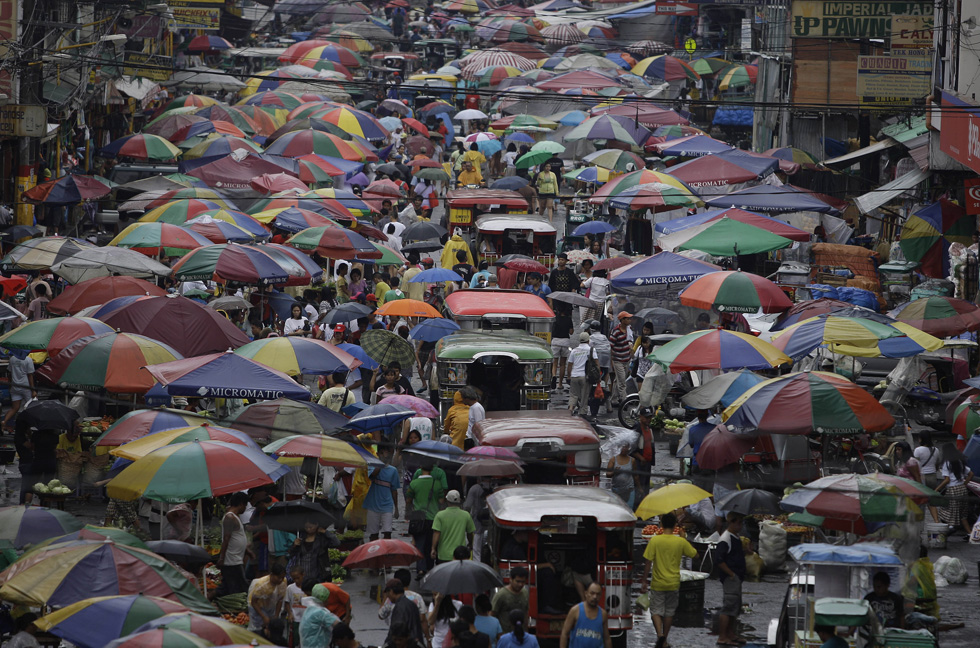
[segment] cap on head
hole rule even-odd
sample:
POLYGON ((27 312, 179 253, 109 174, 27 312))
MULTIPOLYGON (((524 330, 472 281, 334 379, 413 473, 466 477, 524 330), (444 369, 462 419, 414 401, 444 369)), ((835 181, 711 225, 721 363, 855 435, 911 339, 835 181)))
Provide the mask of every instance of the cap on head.
POLYGON ((652 417, 654 413, 652 408, 647 406, 640 409, 638 415, 646 417, 652 417))
POLYGON ((630 319, 634 317, 635 316, 631 313, 627 311, 622 311, 617 314, 617 319, 621 320, 626 319, 630 319))
POLYGON ((451 504, 459 504, 461 500, 459 491, 455 490, 450 490, 446 495, 446 501, 451 504))
POLYGON ((316 584, 312 589, 311 593, 314 598, 318 599, 321 603, 326 603, 329 598, 330 594, 330 590, 322 584, 316 584))
POLYGON ((588 333, 584 332, 580 333, 579 338, 580 342, 585 343, 589 341, 590 337, 588 333))
POLYGON ((347 328, 344 324, 338 324, 334 327, 333 331, 336 333, 342 333, 346 332, 347 328))

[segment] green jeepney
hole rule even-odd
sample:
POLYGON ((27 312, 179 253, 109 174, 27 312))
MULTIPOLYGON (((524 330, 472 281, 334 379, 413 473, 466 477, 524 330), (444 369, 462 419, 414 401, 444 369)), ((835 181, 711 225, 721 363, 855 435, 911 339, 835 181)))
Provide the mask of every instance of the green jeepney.
POLYGON ((549 407, 551 392, 551 374, 553 357, 550 346, 547 342, 522 330, 511 329, 491 332, 461 330, 441 339, 436 346, 436 356, 441 410, 444 417, 452 405, 455 392, 468 385, 474 386, 484 394, 483 403, 488 411, 545 410, 549 407))

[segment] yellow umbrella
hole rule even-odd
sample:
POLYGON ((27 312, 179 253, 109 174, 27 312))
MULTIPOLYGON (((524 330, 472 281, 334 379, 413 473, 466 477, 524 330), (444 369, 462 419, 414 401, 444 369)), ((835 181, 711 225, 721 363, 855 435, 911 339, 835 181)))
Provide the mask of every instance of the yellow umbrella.
POLYGON ((258 447, 246 433, 231 429, 207 424, 192 426, 170 429, 150 434, 110 450, 112 455, 135 461, 158 449, 171 444, 204 440, 225 442, 252 447, 258 450, 258 447))
POLYGON ((683 507, 691 505, 711 496, 708 492, 690 483, 674 483, 665 486, 647 495, 641 502, 636 512, 637 518, 645 520, 658 515, 662 515, 683 507))

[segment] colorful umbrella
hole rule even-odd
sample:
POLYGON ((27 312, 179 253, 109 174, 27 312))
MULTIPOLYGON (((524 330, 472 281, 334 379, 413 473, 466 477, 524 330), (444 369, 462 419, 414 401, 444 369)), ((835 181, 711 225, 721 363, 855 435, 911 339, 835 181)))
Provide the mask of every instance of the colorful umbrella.
POLYGON ((63 511, 41 507, 20 506, 0 507, 0 540, 9 541, 15 548, 22 548, 28 545, 36 544, 42 541, 81 529, 85 525, 73 515, 63 511))
POLYGON ((740 370, 726 373, 712 378, 700 386, 684 395, 681 400, 685 406, 692 409, 710 409, 719 403, 724 407, 728 407, 740 396, 751 387, 764 381, 764 377, 747 370, 740 370))
POLYGON ((421 554, 415 546, 404 541, 395 539, 379 539, 361 545, 352 550, 341 565, 349 569, 386 569, 390 567, 407 566, 422 558, 421 554))
POLYGON ((952 425, 952 433, 965 442, 971 438, 980 425, 980 404, 980 395, 974 394, 958 405, 954 411, 952 425))
POLYGON ((194 94, 190 94, 177 97, 170 102, 165 108, 165 112, 176 108, 187 107, 204 108, 202 107, 213 106, 220 103, 217 99, 204 95, 194 94))
POLYGON ((631 145, 641 145, 650 135, 650 131, 626 117, 617 115, 603 115, 586 120, 565 135, 565 141, 576 141, 584 139, 593 140, 619 141, 631 145))
POLYGON ((107 490, 110 497, 127 501, 141 497, 168 502, 182 502, 231 493, 274 482, 289 472, 289 468, 274 461, 258 450, 242 445, 210 441, 196 441, 165 446, 134 462, 108 483, 107 490))
POLYGON ((362 467, 366 465, 364 458, 355 450, 351 443, 332 437, 321 434, 301 434, 282 438, 267 445, 263 449, 264 453, 275 456, 280 463, 288 465, 302 465, 307 457, 316 459, 321 466, 347 467, 362 467))
POLYGON ((258 445, 245 433, 228 428, 204 424, 161 431, 127 443, 110 451, 112 455, 133 461, 140 459, 163 447, 177 443, 184 443, 198 441, 219 441, 225 443, 241 445, 255 449, 259 449, 258 445))
POLYGON ((707 470, 719 470, 728 466, 738 463, 741 458, 754 447, 756 439, 750 436, 734 434, 725 425, 717 425, 703 438, 695 459, 699 468, 707 470))
MULTIPOLYGON (((184 159, 188 160, 223 157, 240 150, 253 153, 262 153, 263 149, 252 141, 239 137, 216 134, 209 134, 184 153, 184 159)), ((231 205, 222 205, 229 207, 231 205)))
POLYGON ((903 323, 888 324, 861 317, 843 317, 831 313, 806 320, 785 329, 774 336, 772 344, 794 358, 800 358, 807 355, 819 346, 826 345, 831 352, 847 355, 865 357, 876 357, 881 354, 890 357, 905 357, 915 355, 926 350, 935 350, 942 347, 942 341, 903 323))
POLYGON ((228 646, 235 644, 240 646, 251 645, 275 645, 263 636, 249 631, 240 626, 220 618, 185 611, 172 613, 149 620, 142 626, 136 629, 138 633, 142 633, 159 630, 170 632, 183 632, 211 643, 216 646, 228 646))
POLYGON ((106 244, 135 250, 148 256, 181 256, 194 249, 211 246, 211 241, 201 235, 178 226, 163 222, 138 222, 129 225, 113 239, 106 244))
POLYGON ((792 304, 784 292, 772 282, 757 275, 735 271, 721 271, 704 275, 691 282, 680 294, 681 303, 688 306, 705 309, 716 308, 721 312, 755 313, 761 308, 764 313, 772 313, 788 309, 792 304))
POLYGON ((801 372, 770 379, 751 388, 722 413, 723 420, 729 425, 763 434, 807 434, 814 433, 851 435, 866 432, 877 432, 890 429, 896 423, 890 413, 868 392, 839 375, 825 372, 801 372))
POLYGON ((269 400, 286 397, 304 400, 310 399, 309 391, 284 373, 228 351, 224 353, 213 354, 147 367, 147 371, 174 396, 242 398, 260 400, 269 400))
POLYGON ((669 81, 684 80, 696 81, 700 79, 700 75, 687 62, 669 55, 659 55, 643 59, 632 68, 632 73, 641 76, 669 81))
POLYGON ((18 245, 0 260, 0 265, 5 270, 17 269, 24 270, 45 270, 83 250, 96 247, 86 241, 78 239, 56 236, 51 236, 32 239, 18 245))
POLYGON ((189 633, 177 630, 165 629, 154 629, 123 636, 106 644, 104 648, 202 648, 215 645, 213 643, 189 633))
POLYGON ((561 46, 579 43, 585 39, 583 32, 570 23, 562 23, 548 26, 540 31, 546 43, 555 46, 561 46))
POLYGON ((315 251, 324 257, 335 259, 375 259, 384 256, 367 239, 353 231, 334 227, 312 227, 295 234, 287 240, 286 244, 310 253, 315 251))
POLYGON ((236 225, 222 220, 215 219, 208 215, 204 215, 187 222, 184 228, 202 236, 214 243, 248 243, 259 240, 271 238, 271 234, 267 230, 263 236, 259 236, 236 225))
MULTIPOLYGON (((646 184, 667 184, 690 194, 695 193, 687 185, 667 174, 639 167, 639 170, 626 173, 611 180, 598 189, 590 198, 590 202, 594 204, 600 204, 630 188, 646 184)), ((594 159, 592 163, 599 164, 594 159)), ((611 167, 604 165, 607 169, 611 167)))
POLYGON ((603 184, 609 180, 610 171, 604 168, 597 166, 591 166, 573 170, 562 175, 567 179, 593 184, 603 184))
POLYGON ((344 351, 321 340, 292 336, 256 340, 237 349, 234 353, 254 360, 291 376, 304 374, 323 375, 353 370, 361 365, 360 361, 344 351))
POLYGON ((45 540, 30 547, 30 552, 57 544, 82 540, 91 540, 102 541, 109 540, 119 544, 146 549, 150 549, 144 542, 134 535, 121 529, 113 527, 102 527, 91 525, 86 525, 79 530, 45 540))
POLYGON ((22 196, 27 202, 57 205, 76 204, 86 200, 93 200, 108 196, 115 184, 100 176, 76 174, 72 173, 51 181, 41 183, 24 192, 22 196))
POLYGON ((376 117, 369 113, 344 106, 330 109, 320 113, 314 113, 313 117, 324 122, 336 125, 344 131, 364 138, 369 141, 382 140, 388 136, 387 130, 381 125, 376 117))
POLYGON ((140 218, 140 222, 162 222, 176 225, 180 225, 206 211, 222 209, 226 206, 209 198, 180 198, 170 200, 158 206, 154 206, 140 218))
POLYGON ((25 605, 61 608, 92 597, 137 594, 164 598, 203 613, 214 613, 214 608, 197 589, 194 583, 163 558, 147 550, 115 543, 109 540, 98 541, 81 540, 54 545, 30 553, 0 574, 0 597, 9 602, 25 605))
POLYGON ((327 44, 317 46, 307 50, 307 51, 294 61, 301 65, 311 61, 324 60, 328 60, 340 63, 348 68, 355 68, 360 67, 365 64, 364 60, 358 53, 339 44, 327 41, 327 44))
POLYGON ((298 157, 308 155, 312 153, 359 162, 367 161, 366 155, 352 143, 344 140, 336 135, 311 128, 304 130, 292 131, 280 137, 267 147, 267 154, 291 157, 298 157))
POLYGON ((425 418, 438 418, 440 415, 438 410, 429 402, 418 397, 405 394, 386 396, 383 400, 384 403, 399 406, 413 410, 417 416, 425 418))
POLYGON ((173 160, 180 156, 181 152, 178 148, 162 137, 148 133, 136 133, 116 140, 100 150, 100 154, 104 157, 127 157, 144 160, 153 160, 164 161, 173 160))
POLYGON ((815 300, 807 300, 795 303, 791 308, 781 314, 770 329, 773 332, 779 331, 798 323, 816 316, 827 314, 840 309, 853 307, 851 303, 829 298, 820 298, 815 300))
POLYGON ((174 134, 191 125, 208 121, 205 117, 189 112, 181 112, 179 113, 165 113, 150 122, 143 128, 143 132, 158 135, 170 141, 175 141, 174 134))
POLYGON ((199 35, 190 40, 187 46, 188 51, 196 52, 221 51, 231 49, 233 46, 229 41, 219 36, 213 35, 199 35))
POLYGON ((191 252, 173 266, 173 276, 182 281, 219 279, 236 284, 254 285, 287 283, 288 274, 280 265, 260 248, 229 243, 211 245, 191 252))
POLYGON ((800 149, 791 147, 780 147, 767 150, 763 153, 766 155, 798 164, 813 171, 819 164, 813 156, 806 152, 800 149))
POLYGON ((792 246, 793 241, 756 226, 728 218, 723 217, 689 239, 676 249, 681 250, 697 250, 716 256, 733 256, 763 253, 792 246))
POLYGON ((164 290, 145 280, 127 276, 116 276, 112 277, 102 277, 86 280, 68 288, 48 304, 48 310, 55 314, 74 314, 88 307, 98 304, 104 304, 115 298, 125 296, 163 296, 167 294, 164 290))
POLYGON ((80 648, 102 648, 111 641, 132 633, 141 625, 167 614, 187 611, 186 607, 168 599, 140 594, 88 598, 51 613, 37 620, 34 624, 38 629, 62 638, 80 648))
POLYGON ((702 200, 691 192, 661 182, 652 182, 625 188, 609 198, 609 204, 616 209, 636 210, 669 211, 680 207, 696 207, 702 204, 702 200))
POLYGON ((791 362, 790 358, 768 343, 748 334, 717 329, 694 332, 671 341, 656 349, 648 358, 661 364, 671 373, 700 369, 718 369, 725 370, 770 368, 791 362))
POLYGON ((730 61, 715 57, 702 57, 690 61, 691 68, 701 76, 709 76, 718 72, 732 65, 730 61))
POLYGON ((825 518, 822 527, 856 533, 862 535, 869 531, 868 523, 904 521, 910 513, 916 513, 915 507, 910 508, 908 499, 902 489, 894 483, 878 479, 878 475, 845 474, 824 477, 795 490, 781 500, 780 507, 785 511, 807 513, 825 518))
POLYGON ((613 171, 623 172, 627 171, 630 164, 634 170, 643 169, 645 165, 645 161, 638 155, 629 151, 625 151, 618 149, 603 149, 585 156, 583 160, 591 164, 613 171))
POLYGON ((711 497, 710 493, 690 483, 673 483, 662 487, 646 495, 636 510, 637 518, 644 520, 676 510, 694 504, 711 497))
POLYGON ((730 88, 740 88, 755 84, 758 76, 758 65, 740 64, 728 67, 719 74, 718 81, 718 89, 724 91, 730 88))
POLYGON ((188 125, 172 134, 173 141, 182 142, 178 148, 191 148, 205 138, 211 135, 224 135, 242 138, 246 138, 246 133, 232 123, 219 120, 207 120, 188 125))
MULTIPOLYGON (((287 92, 277 91, 264 91, 252 95, 238 103, 241 105, 259 107, 267 107, 275 109, 283 108, 287 111, 294 109, 305 103, 301 97, 287 92)), ((282 125, 281 122, 276 128, 282 125)))
POLYGON ((944 296, 928 296, 901 305, 892 311, 891 315, 900 321, 912 326, 936 337, 951 337, 980 328, 980 307, 968 301, 944 296))
POLYGON ((38 375, 63 388, 78 389, 94 391, 102 389, 114 393, 144 393, 154 385, 153 378, 142 367, 169 362, 182 358, 177 351, 162 343, 141 335, 113 332, 79 339, 54 356, 37 371, 38 375))
POLYGON ((35 351, 42 350, 53 356, 70 344, 81 337, 110 333, 113 329, 99 320, 83 317, 57 317, 27 323, 0 336, 0 346, 10 349, 21 349, 35 351))
POLYGON ((902 230, 900 245, 907 260, 922 263, 921 270, 927 277, 944 278, 949 274, 949 248, 952 243, 960 243, 966 246, 971 244, 975 223, 974 219, 968 215, 963 207, 945 199, 921 209, 908 218, 902 230))
POLYGON ((197 424, 202 418, 192 413, 178 410, 134 410, 117 419, 115 423, 99 436, 93 444, 96 449, 97 454, 104 454, 110 448, 120 446, 147 435, 170 429, 181 428, 197 424))
MULTIPOLYGON (((396 334, 385 330, 373 329, 364 332, 361 337, 360 345, 366 354, 381 365, 387 366, 393 361, 397 361, 404 367, 410 367, 416 362, 414 349, 411 344, 396 334)), ((414 300, 399 300, 394 303, 414 300)))
POLYGON ((347 421, 346 417, 326 407, 310 402, 303 402, 286 399, 278 399, 250 404, 231 423, 235 428, 246 432, 254 439, 261 440, 276 439, 295 434, 316 435, 342 427, 347 421))
POLYGON ((340 224, 318 213, 297 206, 271 209, 253 214, 253 218, 264 223, 270 223, 274 227, 291 233, 295 233, 313 227, 341 227, 340 224))

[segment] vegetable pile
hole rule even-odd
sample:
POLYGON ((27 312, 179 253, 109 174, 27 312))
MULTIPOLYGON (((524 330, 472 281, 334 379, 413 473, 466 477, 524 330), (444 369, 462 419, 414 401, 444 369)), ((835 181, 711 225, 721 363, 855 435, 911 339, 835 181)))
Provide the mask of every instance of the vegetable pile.
POLYGON ((43 495, 67 495, 73 493, 72 489, 64 485, 57 479, 53 479, 46 484, 39 482, 34 485, 33 492, 43 495))

